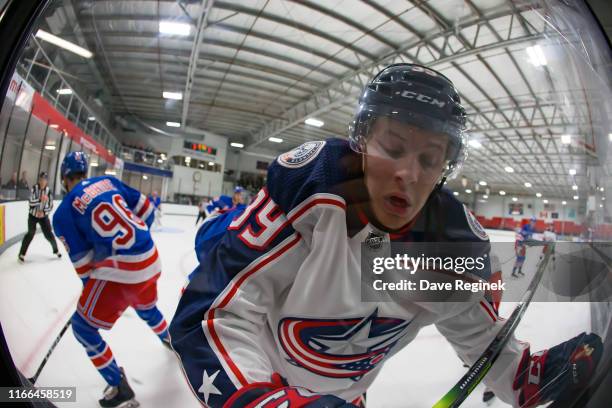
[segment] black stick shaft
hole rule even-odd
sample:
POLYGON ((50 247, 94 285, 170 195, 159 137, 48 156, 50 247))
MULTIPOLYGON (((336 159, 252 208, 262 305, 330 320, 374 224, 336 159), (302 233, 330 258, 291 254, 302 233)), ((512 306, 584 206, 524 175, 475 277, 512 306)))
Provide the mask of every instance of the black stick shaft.
POLYGON ((50 347, 48 351, 33 377, 29 378, 29 380, 33 386, 46 364, 57 345, 70 325, 71 323, 71 319, 69 319, 64 326, 50 347))
POLYGON ((532 299, 541 279, 554 247, 554 243, 546 243, 547 245, 544 259, 540 263, 534 277, 521 300, 493 340, 464 376, 434 405, 434 408, 455 408, 459 406, 482 380, 491 368, 518 325, 528 306, 532 299))

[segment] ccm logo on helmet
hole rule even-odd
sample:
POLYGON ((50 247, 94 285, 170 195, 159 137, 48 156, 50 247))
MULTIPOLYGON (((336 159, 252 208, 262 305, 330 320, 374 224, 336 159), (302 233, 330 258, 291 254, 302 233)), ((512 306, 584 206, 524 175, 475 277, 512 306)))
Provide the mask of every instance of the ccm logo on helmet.
POLYGON ((411 99, 415 99, 420 102, 426 103, 437 106, 443 108, 447 103, 425 95, 421 94, 411 91, 405 90, 401 92, 398 91, 394 93, 398 94, 405 98, 411 99))

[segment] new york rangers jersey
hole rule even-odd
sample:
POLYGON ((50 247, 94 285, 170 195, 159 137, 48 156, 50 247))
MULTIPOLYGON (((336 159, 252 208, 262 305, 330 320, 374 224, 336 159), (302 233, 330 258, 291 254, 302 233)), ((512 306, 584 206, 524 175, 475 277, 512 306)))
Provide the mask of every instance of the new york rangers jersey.
POLYGON ((521 227, 520 233, 525 240, 531 239, 534 233, 534 229, 530 223, 527 223, 521 227))
POLYGON ((525 236, 521 233, 517 233, 515 237, 515 253, 518 259, 519 258, 524 259, 526 255, 526 250, 527 248, 525 244, 525 236))
POLYGON ((80 278, 93 278, 125 283, 136 283, 144 281, 161 272, 161 262, 148 228, 154 220, 154 207, 144 195, 113 177, 102 176, 87 179, 80 182, 64 197, 53 218, 53 227, 56 234, 65 246, 80 278))
MULTIPOLYGON (((360 270, 362 243, 373 240, 409 242, 435 240, 454 242, 488 242, 488 236, 467 208, 445 190, 435 193, 415 221, 402 231, 386 232, 369 213, 360 156, 352 151, 345 140, 330 139, 308 143, 278 157, 269 169, 267 184, 244 211, 232 211, 204 222, 196 237, 196 251, 200 262, 182 296, 170 328, 173 347, 179 355, 188 380, 195 394, 207 406, 218 407, 256 389, 258 383, 268 384, 273 373, 279 373, 289 385, 302 387, 317 393, 334 395, 355 402, 370 386, 386 360, 412 341, 423 326, 435 324, 465 362, 473 363, 498 332, 501 324, 494 308, 484 294, 474 303, 419 302, 388 297, 376 302, 361 301, 360 270)), ((511 403, 515 397, 512 382, 526 345, 512 338, 485 380, 502 399, 511 403)))

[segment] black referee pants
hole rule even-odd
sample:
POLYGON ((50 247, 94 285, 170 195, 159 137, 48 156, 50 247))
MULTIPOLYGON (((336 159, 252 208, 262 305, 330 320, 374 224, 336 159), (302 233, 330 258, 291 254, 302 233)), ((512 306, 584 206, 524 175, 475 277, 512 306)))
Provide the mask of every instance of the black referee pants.
POLYGON ((55 237, 53 236, 51 224, 48 216, 42 218, 38 218, 30 214, 29 213, 28 220, 28 231, 24 237, 21 245, 20 254, 21 255, 25 256, 28 248, 35 234, 36 230, 36 225, 40 224, 43 233, 45 237, 50 243, 52 247, 54 253, 58 253, 58 248, 56 242, 55 237))
POLYGON ((203 212, 199 212, 198 215, 195 225, 197 226, 197 225, 201 218, 203 221, 206 217, 206 213, 202 211, 203 212))

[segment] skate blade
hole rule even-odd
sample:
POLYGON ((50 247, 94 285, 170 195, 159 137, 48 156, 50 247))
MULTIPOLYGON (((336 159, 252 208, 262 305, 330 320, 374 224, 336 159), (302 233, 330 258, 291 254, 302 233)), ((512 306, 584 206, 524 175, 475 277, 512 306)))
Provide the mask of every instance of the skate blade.
POLYGON ((134 399, 133 399, 126 401, 118 406, 117 408, 135 408, 140 406, 139 402, 134 399))

